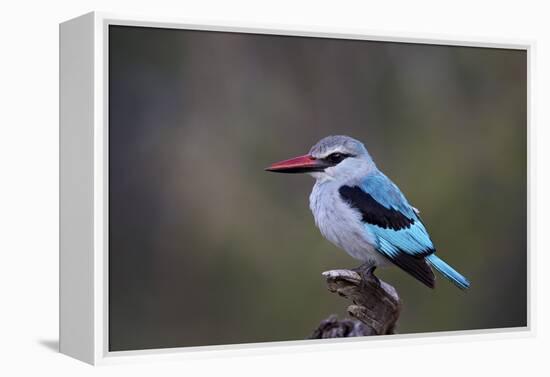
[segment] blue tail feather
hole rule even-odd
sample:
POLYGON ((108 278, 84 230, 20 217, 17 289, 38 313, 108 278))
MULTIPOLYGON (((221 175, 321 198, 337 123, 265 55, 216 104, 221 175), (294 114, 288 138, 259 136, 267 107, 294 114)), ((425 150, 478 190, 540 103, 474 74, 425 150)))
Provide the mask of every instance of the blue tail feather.
POLYGON ((430 265, 434 267, 435 269, 461 289, 466 289, 470 287, 470 283, 468 279, 463 276, 455 270, 449 265, 433 253, 426 258, 430 265))

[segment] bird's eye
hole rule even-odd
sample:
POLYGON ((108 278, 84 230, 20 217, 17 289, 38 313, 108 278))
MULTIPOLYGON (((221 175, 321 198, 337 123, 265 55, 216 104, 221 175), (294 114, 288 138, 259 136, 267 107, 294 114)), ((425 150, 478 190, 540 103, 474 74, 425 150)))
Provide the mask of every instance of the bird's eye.
POLYGON ((330 163, 337 164, 346 158, 350 156, 349 155, 337 152, 335 152, 326 157, 326 161, 327 159, 330 163))

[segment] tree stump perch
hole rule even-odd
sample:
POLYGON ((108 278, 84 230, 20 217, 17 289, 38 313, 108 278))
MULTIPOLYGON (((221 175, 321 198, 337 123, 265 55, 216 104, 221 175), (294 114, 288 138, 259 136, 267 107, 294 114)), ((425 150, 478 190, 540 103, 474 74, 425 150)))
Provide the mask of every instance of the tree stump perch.
POLYGON ((322 321, 310 337, 312 339, 364 336, 394 334, 401 307, 401 301, 394 287, 376 278, 364 278, 364 275, 352 270, 333 270, 322 273, 324 274, 329 291, 351 300, 353 304, 348 306, 347 310, 352 319, 347 319, 338 320, 335 314, 322 321))

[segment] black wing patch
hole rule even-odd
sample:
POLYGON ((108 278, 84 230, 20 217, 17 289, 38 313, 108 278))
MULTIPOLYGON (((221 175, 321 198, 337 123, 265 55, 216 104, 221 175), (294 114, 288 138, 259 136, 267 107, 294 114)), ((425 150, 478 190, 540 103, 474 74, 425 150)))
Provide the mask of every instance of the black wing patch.
POLYGON ((424 256, 418 256, 409 254, 404 252, 400 252, 395 256, 390 257, 386 255, 393 263, 430 288, 435 288, 435 276, 431 268, 426 261, 424 256))
POLYGON ((407 217, 397 210, 387 208, 378 202, 369 194, 365 192, 359 187, 343 186, 339 188, 339 192, 342 198, 354 208, 360 211, 363 221, 370 224, 378 226, 385 229, 389 228, 394 230, 398 230, 410 227, 416 221, 407 217))

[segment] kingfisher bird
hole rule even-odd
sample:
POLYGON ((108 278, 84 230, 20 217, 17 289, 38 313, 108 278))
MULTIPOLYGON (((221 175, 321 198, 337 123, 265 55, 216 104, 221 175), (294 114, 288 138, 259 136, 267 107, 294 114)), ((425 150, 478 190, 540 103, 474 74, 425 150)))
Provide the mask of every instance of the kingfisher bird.
POLYGON ((281 173, 308 173, 316 179, 309 200, 309 204, 317 226, 324 237, 362 263, 358 270, 363 278, 379 280, 372 274, 377 267, 396 265, 430 288, 435 287, 435 278, 432 267, 461 289, 468 289, 471 284, 468 280, 435 254, 435 247, 421 218, 417 209, 410 204, 397 186, 383 173, 377 167, 363 143, 348 136, 339 135, 325 137, 312 147, 308 154, 271 164, 266 171, 281 173))

